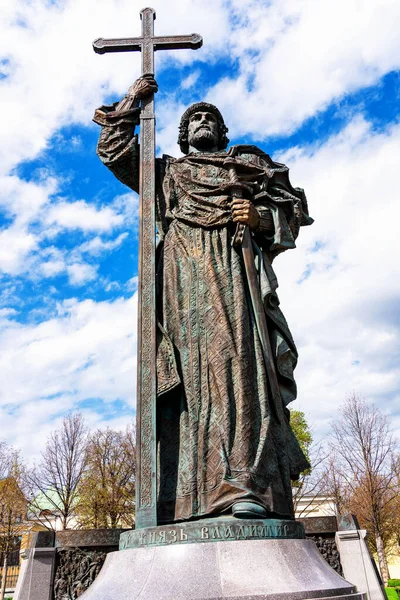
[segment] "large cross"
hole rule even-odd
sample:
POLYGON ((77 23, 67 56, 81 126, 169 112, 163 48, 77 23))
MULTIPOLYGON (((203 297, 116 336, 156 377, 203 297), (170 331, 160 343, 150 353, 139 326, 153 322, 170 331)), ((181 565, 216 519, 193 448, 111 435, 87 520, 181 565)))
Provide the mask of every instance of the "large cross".
MULTIPOLYGON (((157 474, 156 451, 156 317, 155 294, 155 133, 154 93, 142 100, 142 106, 140 118, 140 205, 138 315, 137 425, 136 521, 136 528, 148 527, 157 525, 157 474)), ((189 48, 196 49, 202 46, 202 37, 197 34, 186 36, 154 36, 154 27, 155 11, 151 8, 145 8, 140 13, 142 21, 142 37, 118 39, 98 39, 93 42, 93 47, 96 53, 135 51, 142 51, 142 75, 154 73, 154 50, 189 48)))

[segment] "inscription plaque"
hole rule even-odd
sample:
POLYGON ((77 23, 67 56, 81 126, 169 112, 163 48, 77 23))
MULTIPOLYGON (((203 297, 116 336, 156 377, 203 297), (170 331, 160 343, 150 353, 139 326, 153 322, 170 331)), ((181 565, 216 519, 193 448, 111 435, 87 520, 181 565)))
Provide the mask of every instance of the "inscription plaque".
POLYGON ((258 539, 301 539, 305 537, 303 525, 292 520, 264 519, 255 520, 250 519, 218 518, 199 521, 177 523, 163 526, 143 528, 122 533, 120 537, 120 550, 140 547, 170 545, 178 543, 190 543, 258 539))

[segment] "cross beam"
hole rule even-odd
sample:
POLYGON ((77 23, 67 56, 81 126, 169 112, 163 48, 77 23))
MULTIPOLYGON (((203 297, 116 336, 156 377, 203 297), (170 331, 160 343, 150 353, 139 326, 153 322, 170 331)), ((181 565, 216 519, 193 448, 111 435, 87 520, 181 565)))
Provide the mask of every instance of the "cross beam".
MULTIPOLYGON (((139 51, 143 48, 144 37, 137 37, 133 38, 109 39, 99 38, 92 43, 96 53, 103 54, 109 52, 139 51)), ((153 44, 154 50, 173 49, 179 48, 194 49, 201 47, 202 43, 202 39, 200 35, 196 34, 189 36, 151 36, 150 40, 153 44)))
MULTIPOLYGON (((136 529, 157 525, 157 474, 156 451, 156 324, 155 267, 155 133, 154 93, 143 99, 140 120, 140 199, 138 316, 137 422, 137 462, 136 485, 136 529)), ((202 46, 202 38, 197 33, 186 36, 170 36, 160 37, 154 36, 154 27, 155 11, 151 8, 145 8, 140 13, 142 21, 142 37, 118 39, 98 39, 93 42, 94 52, 101 54, 112 52, 142 51, 142 75, 154 73, 154 51, 168 49, 196 49, 202 46)))
POLYGON ((154 73, 154 51, 172 49, 197 49, 201 47, 203 42, 202 37, 197 34, 193 34, 186 36, 154 36, 154 22, 156 14, 153 8, 145 8, 140 11, 142 23, 142 36, 133 38, 122 38, 110 39, 98 38, 93 43, 93 48, 96 53, 102 54, 112 52, 142 51, 142 74, 154 73))

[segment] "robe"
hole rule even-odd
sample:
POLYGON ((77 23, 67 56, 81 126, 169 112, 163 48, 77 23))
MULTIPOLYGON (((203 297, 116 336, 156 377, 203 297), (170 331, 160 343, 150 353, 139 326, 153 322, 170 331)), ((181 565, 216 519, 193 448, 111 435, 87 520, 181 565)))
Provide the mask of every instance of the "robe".
MULTIPOLYGON (((290 427, 287 404, 296 398, 296 385, 292 374, 297 362, 297 351, 276 294, 277 282, 272 266, 273 259, 281 252, 294 247, 300 226, 311 223, 303 190, 291 187, 286 166, 275 162, 255 146, 236 146, 227 151, 191 154, 179 159, 165 156, 157 161, 157 212, 159 243, 157 254, 157 428, 158 450, 158 523, 168 523, 228 513, 236 501, 247 500, 263 505, 271 516, 293 518, 291 481, 309 466, 290 427), (248 194, 260 214, 260 226, 253 234, 254 255, 280 390, 280 399, 272 398, 240 247, 231 245, 237 224, 232 222, 229 172, 224 162, 228 157, 235 162, 235 169, 240 181, 249 186, 248 194)), ((134 190, 138 189, 138 143, 132 127, 135 112, 107 120, 107 107, 103 107, 101 117, 96 119, 103 127, 98 146, 98 155, 118 178, 134 190)))

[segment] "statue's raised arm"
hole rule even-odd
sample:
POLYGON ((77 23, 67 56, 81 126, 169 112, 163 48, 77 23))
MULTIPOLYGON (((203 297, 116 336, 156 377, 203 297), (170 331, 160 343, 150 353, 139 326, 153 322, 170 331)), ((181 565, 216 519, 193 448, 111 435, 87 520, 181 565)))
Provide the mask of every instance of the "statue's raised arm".
POLYGON ((113 597, 145 598, 264 598, 350 598, 365 600, 364 594, 353 594, 355 588, 326 567, 311 540, 304 540, 302 525, 295 521, 291 482, 310 466, 291 425, 289 405, 298 396, 294 374, 299 354, 280 306, 273 262, 284 251, 294 249, 302 227, 312 223, 303 189, 292 186, 286 165, 276 162, 256 145, 244 144, 229 147, 228 130, 220 110, 208 101, 189 105, 180 119, 178 142, 182 155, 156 158, 154 94, 154 51, 201 47, 202 39, 198 34, 166 36, 154 35, 155 10, 147 7, 141 11, 142 31, 141 37, 98 39, 92 44, 97 53, 141 51, 142 75, 119 103, 97 109, 94 119, 102 128, 97 151, 101 160, 120 181, 139 193, 139 226, 139 230, 137 388, 137 451, 135 503, 135 528, 120 535, 120 549, 127 553, 109 553, 102 583, 83 595, 91 600, 109 600, 113 597), (140 124, 140 144, 134 130, 140 124))
MULTIPOLYGON (((239 145, 228 148, 227 128, 218 107, 200 101, 188 108, 181 118, 178 143, 184 156, 177 158, 166 156, 156 160, 156 201, 159 235, 163 239, 157 257, 157 409, 159 455, 157 512, 159 522, 173 522, 229 512, 236 517, 254 518, 275 515, 285 518, 293 518, 291 483, 308 464, 290 427, 287 405, 296 398, 294 371, 297 361, 297 351, 288 325, 279 307, 276 277, 270 262, 281 252, 293 248, 301 226, 312 223, 303 191, 290 185, 287 166, 276 162, 254 145, 239 145), (247 246, 237 243, 238 226, 246 229, 247 246)), ((156 86, 155 80, 140 78, 120 104, 98 109, 95 120, 103 126, 98 148, 99 156, 118 178, 134 190, 138 189, 139 158, 137 138, 133 130, 138 121, 140 96, 156 86)))
POLYGON ((139 192, 139 158, 138 139, 134 128, 139 124, 140 110, 140 101, 158 90, 158 86, 152 75, 144 75, 136 80, 122 100, 111 105, 103 105, 95 111, 93 121, 101 125, 102 129, 97 147, 97 154, 102 161, 120 181, 135 191, 139 192))

